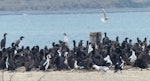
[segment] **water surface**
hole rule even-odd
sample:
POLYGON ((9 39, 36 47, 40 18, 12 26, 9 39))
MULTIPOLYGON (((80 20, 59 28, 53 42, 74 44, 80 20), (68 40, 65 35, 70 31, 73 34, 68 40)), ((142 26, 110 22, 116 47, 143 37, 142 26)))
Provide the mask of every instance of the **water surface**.
POLYGON ((0 38, 2 39, 4 31, 8 33, 6 46, 10 46, 12 42, 15 42, 20 36, 24 36, 25 38, 22 43, 23 46, 31 46, 38 45, 42 47, 46 45, 50 47, 52 42, 56 42, 56 44, 59 40, 63 40, 63 32, 67 33, 70 43, 71 44, 72 44, 72 40, 76 40, 78 41, 82 39, 85 43, 86 40, 89 40, 89 33, 92 32, 103 32, 101 33, 107 32, 108 36, 111 40, 115 40, 115 36, 119 36, 120 41, 124 40, 125 37, 128 37, 134 41, 132 42, 136 41, 137 36, 138 37, 142 40, 146 37, 150 40, 150 22, 149 24, 150 18, 150 12, 125 12, 121 13, 117 12, 118 13, 109 13, 107 14, 110 19, 107 23, 102 23, 101 21, 101 17, 104 16, 100 13, 84 14, 59 14, 39 15, 1 15, 0 18, 0 38))

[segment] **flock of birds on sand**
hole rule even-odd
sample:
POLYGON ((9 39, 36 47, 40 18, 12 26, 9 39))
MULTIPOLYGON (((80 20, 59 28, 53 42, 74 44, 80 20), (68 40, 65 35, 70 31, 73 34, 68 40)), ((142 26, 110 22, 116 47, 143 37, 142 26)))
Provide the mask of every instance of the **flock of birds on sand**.
POLYGON ((72 49, 68 48, 71 43, 68 42, 69 40, 66 33, 64 33, 64 39, 58 41, 60 42, 56 44, 55 42, 52 43, 52 47, 48 48, 46 45, 44 48, 40 48, 38 45, 31 47, 28 46, 26 47, 20 45, 24 37, 22 36, 15 42, 12 43, 11 46, 7 47, 5 46, 6 44, 6 39, 7 33, 4 33, 4 36, 0 44, 1 47, 0 52, 0 69, 3 70, 14 71, 18 68, 21 67, 25 67, 25 71, 40 70, 47 71, 51 69, 58 70, 70 70, 72 71, 78 69, 83 70, 81 69, 88 70, 96 70, 106 72, 111 68, 113 67, 114 68, 114 72, 122 71, 124 67, 124 65, 130 65, 128 66, 138 67, 142 69, 147 68, 150 62, 150 45, 147 44, 147 38, 144 39, 144 41, 140 40, 137 36, 137 42, 133 44, 131 39, 127 38, 123 39, 125 40, 121 42, 120 43, 118 35, 115 40, 110 40, 106 33, 104 33, 104 38, 103 36, 102 41, 98 40, 100 38, 96 37, 96 42, 94 43, 87 41, 85 46, 83 46, 83 40, 79 41, 78 46, 75 40, 72 41, 73 47, 72 49))
MULTIPOLYGON (((123 39, 125 40, 121 42, 120 43, 118 35, 115 40, 110 40, 106 33, 104 33, 104 37, 102 38, 102 42, 99 38, 97 34, 95 43, 89 42, 87 39, 86 46, 83 46, 83 39, 82 41, 81 39, 77 46, 77 44, 75 40, 72 41, 73 47, 71 50, 69 47, 70 43, 66 33, 64 33, 64 39, 58 41, 60 42, 56 44, 55 42, 52 43, 52 47, 50 48, 49 49, 46 45, 44 48, 40 48, 38 45, 31 47, 28 46, 26 47, 20 45, 24 37, 25 36, 21 36, 17 41, 12 43, 11 46, 7 47, 5 46, 6 44, 6 39, 7 33, 4 33, 3 38, 0 43, 0 69, 3 70, 14 71, 18 68, 21 67, 25 67, 26 72, 27 71, 36 70, 41 70, 46 71, 50 69, 59 70, 70 70, 72 71, 77 69, 96 70, 106 72, 111 68, 113 67, 115 73, 119 71, 120 69, 121 73, 125 65, 142 68, 140 69, 148 68, 148 67, 150 63, 150 45, 147 44, 147 38, 144 39, 144 41, 140 40, 137 36, 137 42, 133 44, 131 39, 127 38, 123 39)), ((102 10, 104 17, 100 20, 105 23, 109 19, 106 15, 104 8, 100 8, 102 10)))

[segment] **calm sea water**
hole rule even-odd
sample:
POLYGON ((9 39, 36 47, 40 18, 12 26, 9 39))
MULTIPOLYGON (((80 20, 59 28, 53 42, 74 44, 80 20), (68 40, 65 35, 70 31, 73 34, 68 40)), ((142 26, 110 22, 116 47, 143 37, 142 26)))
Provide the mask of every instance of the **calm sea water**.
POLYGON ((142 40, 146 37, 150 40, 150 12, 135 12, 121 13, 117 12, 119 13, 109 13, 107 14, 110 19, 107 23, 102 23, 101 20, 102 15, 101 13, 89 14, 60 14, 40 15, 4 15, 0 16, 0 38, 2 39, 4 31, 8 33, 7 40, 7 46, 10 46, 12 42, 15 42, 20 36, 24 36, 25 38, 22 43, 22 45, 27 46, 31 46, 38 45, 42 47, 46 46, 51 47, 52 42, 54 42, 58 43, 59 40, 63 40, 63 32, 67 33, 71 46, 72 44, 72 40, 76 40, 78 41, 82 39, 83 41, 84 39, 84 44, 88 39, 89 41, 89 33, 92 32, 103 32, 101 33, 107 32, 110 39, 115 40, 116 35, 117 37, 118 35, 121 42, 125 37, 128 37, 134 41, 132 42, 136 41, 137 36, 138 37, 142 40))

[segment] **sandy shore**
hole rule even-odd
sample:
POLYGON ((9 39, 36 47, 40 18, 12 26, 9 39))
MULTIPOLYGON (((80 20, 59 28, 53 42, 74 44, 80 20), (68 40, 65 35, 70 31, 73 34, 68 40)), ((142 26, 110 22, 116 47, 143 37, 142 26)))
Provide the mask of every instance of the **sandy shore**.
POLYGON ((0 71, 1 72, 0 75, 0 81, 150 81, 150 70, 147 70, 145 69, 141 71, 140 69, 130 69, 126 70, 123 70, 122 74, 121 72, 114 73, 114 71, 112 70, 110 70, 107 72, 106 73, 98 71, 86 71, 76 70, 72 72, 70 71, 51 71, 47 72, 39 71, 23 72, 18 72, 0 71), (5 79, 2 79, 3 78, 5 79))

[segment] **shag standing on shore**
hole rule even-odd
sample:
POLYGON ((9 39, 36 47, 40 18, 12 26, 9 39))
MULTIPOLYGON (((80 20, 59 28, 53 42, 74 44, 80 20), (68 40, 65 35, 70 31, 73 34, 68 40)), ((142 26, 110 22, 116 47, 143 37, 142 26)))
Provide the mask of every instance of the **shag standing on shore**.
POLYGON ((66 46, 69 46, 69 41, 66 33, 64 33, 64 40, 62 41, 64 41, 66 46))
POLYGON ((4 37, 1 41, 1 49, 5 48, 6 42, 6 37, 7 33, 4 33, 4 37))
POLYGON ((24 37, 22 35, 19 40, 16 41, 15 45, 18 49, 19 47, 19 46, 21 43, 24 37))

